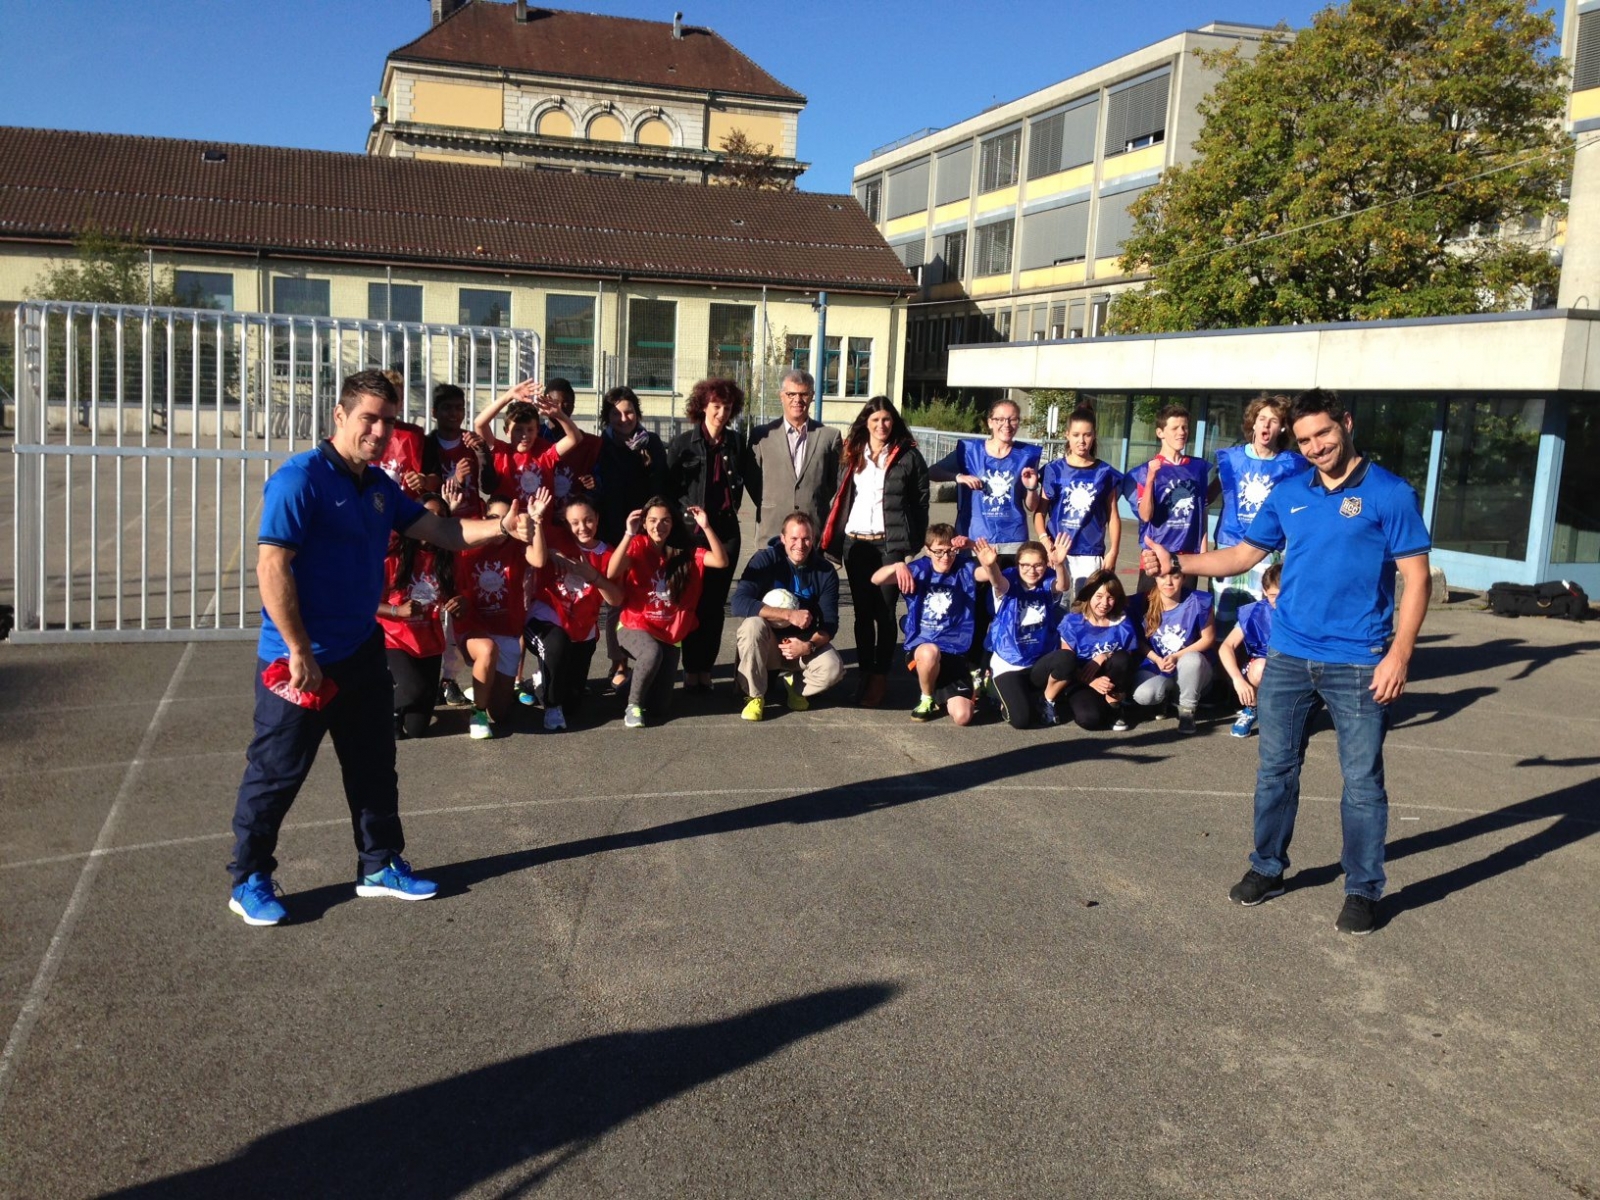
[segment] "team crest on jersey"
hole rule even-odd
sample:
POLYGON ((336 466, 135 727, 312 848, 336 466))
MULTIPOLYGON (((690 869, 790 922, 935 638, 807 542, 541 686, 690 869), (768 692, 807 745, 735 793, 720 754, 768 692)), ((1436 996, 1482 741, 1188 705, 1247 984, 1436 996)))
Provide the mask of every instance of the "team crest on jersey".
POLYGON ((1362 499, 1358 496, 1351 496, 1345 498, 1341 503, 1339 511, 1342 517, 1354 517, 1360 514, 1362 510, 1362 499))
POLYGON ((385 509, 385 503, 384 494, 380 491, 374 490, 372 493, 372 504, 375 511, 381 514, 385 509))

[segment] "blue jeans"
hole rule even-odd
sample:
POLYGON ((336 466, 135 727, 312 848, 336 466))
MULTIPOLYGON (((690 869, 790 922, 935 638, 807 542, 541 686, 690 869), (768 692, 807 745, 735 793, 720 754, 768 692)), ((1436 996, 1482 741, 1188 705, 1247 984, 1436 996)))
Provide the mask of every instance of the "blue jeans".
POLYGON ((1388 814, 1382 754, 1388 708, 1375 702, 1369 689, 1375 667, 1358 664, 1319 663, 1269 651, 1258 693, 1259 766, 1254 803, 1254 850, 1250 859, 1253 869, 1269 877, 1285 873, 1290 864, 1288 853, 1300 796, 1300 776, 1312 718, 1324 706, 1331 712, 1336 730, 1343 783, 1341 806, 1343 848, 1341 859, 1346 892, 1378 900, 1385 886, 1384 853, 1388 814))

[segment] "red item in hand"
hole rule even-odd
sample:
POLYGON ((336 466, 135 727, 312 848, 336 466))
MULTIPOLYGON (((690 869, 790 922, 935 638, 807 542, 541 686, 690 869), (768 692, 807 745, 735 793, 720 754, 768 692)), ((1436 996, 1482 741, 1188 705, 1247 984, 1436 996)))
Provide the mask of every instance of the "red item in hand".
POLYGON ((287 658, 280 658, 270 663, 262 673, 262 683, 276 695, 289 702, 314 711, 324 709, 337 694, 338 686, 332 679, 325 676, 315 691, 303 691, 290 685, 290 670, 287 658))

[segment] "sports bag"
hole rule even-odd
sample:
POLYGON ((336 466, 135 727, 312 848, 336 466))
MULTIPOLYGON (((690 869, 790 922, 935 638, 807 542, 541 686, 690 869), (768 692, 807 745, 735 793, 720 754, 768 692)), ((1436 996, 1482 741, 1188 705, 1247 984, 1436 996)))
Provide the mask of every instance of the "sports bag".
POLYGON ((1488 591, 1489 610, 1495 615, 1511 617, 1528 616, 1543 616, 1582 621, 1587 618, 1589 601, 1585 591, 1579 586, 1568 581, 1551 581, 1534 585, 1525 585, 1507 582, 1495 582, 1488 591))

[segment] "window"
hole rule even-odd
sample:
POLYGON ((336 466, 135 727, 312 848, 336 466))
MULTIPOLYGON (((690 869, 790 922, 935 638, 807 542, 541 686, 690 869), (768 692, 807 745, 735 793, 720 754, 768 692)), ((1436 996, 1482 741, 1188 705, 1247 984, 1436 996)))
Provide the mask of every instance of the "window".
POLYGON ((1425 495, 1438 403, 1436 399, 1368 394, 1361 396, 1354 407, 1359 447, 1363 453, 1388 470, 1406 479, 1421 497, 1425 495))
POLYGON ((1448 408, 1432 535, 1436 548, 1517 560, 1526 558, 1544 401, 1540 399, 1477 399, 1452 402, 1448 408))
POLYGON ((753 306, 714 303, 710 305, 707 374, 713 377, 732 378, 747 390, 750 384, 753 355, 755 310, 753 306))
POLYGON ((966 199, 971 195, 972 145, 970 142, 952 150, 940 154, 937 159, 935 204, 942 205, 966 199))
POLYGON ((552 294, 547 297, 544 342, 544 372, 547 377, 565 377, 577 390, 594 387, 594 346, 596 303, 594 297, 552 294))
POLYGON ((1600 11, 1578 14, 1577 45, 1575 55, 1573 90, 1585 90, 1600 86, 1600 11))
POLYGON ((1089 200, 1024 215, 1022 223, 1022 245, 1019 265, 1024 270, 1080 261, 1086 257, 1088 245, 1089 200))
POLYGON ((997 312, 994 316, 994 340, 1000 342, 1009 342, 1011 338, 1012 322, 1012 313, 1010 309, 1004 309, 997 312))
POLYGON ((864 397, 870 395, 870 385, 872 350, 872 339, 852 337, 848 339, 848 352, 845 395, 851 397, 864 397))
POLYGON ((907 268, 915 273, 915 269, 924 264, 925 238, 920 232, 916 237, 910 240, 893 244, 892 248, 900 260, 907 268))
POLYGON ((1087 304, 1085 300, 1072 300, 1068 306, 1068 318, 1065 336, 1069 338, 1078 338, 1085 336, 1085 324, 1087 304))
POLYGON ((1014 185, 1018 180, 1018 166, 1021 132, 1020 127, 993 136, 983 141, 980 147, 980 193, 986 193, 1014 185))
POLYGON ((503 291, 461 288, 459 292, 459 324, 488 327, 505 327, 511 324, 511 292, 503 291))
POLYGON ((1556 518, 1551 551, 1552 563, 1600 563, 1600 476, 1591 467, 1600 451, 1600 406, 1588 398, 1570 401, 1562 467, 1558 488, 1556 518))
POLYGON ((1100 108, 1098 96, 1092 96, 1062 110, 1035 118, 1030 123, 1030 145, 1028 178, 1032 180, 1094 161, 1095 138, 1100 108))
MULTIPOLYGON (((422 286, 413 284, 393 284, 385 282, 368 282, 368 319, 422 323, 422 286)), ((381 365, 401 369, 400 364, 406 357, 406 335, 397 332, 384 335, 385 343, 381 365)), ((421 339, 412 339, 408 366, 412 380, 422 378, 423 368, 421 339)))
POLYGON ((965 276, 967 233, 965 230, 945 235, 944 242, 944 254, 948 277, 960 280, 965 276))
POLYGON ((1062 340, 1065 336, 1065 326, 1067 306, 1063 303, 1057 303, 1051 306, 1049 322, 1049 339, 1054 340, 1062 340))
POLYGON ((181 270, 175 270, 174 275, 174 290, 179 304, 186 307, 226 311, 233 311, 234 282, 232 274, 181 270))
POLYGON ((981 227, 976 232, 975 251, 973 269, 976 276, 1007 274, 1011 271, 1012 246, 1015 222, 1011 218, 981 227))
POLYGON ((627 385, 640 390, 673 390, 674 374, 676 319, 676 302, 634 298, 629 302, 627 385))
POLYGON ((1033 306, 1031 328, 1031 340, 1040 341, 1044 340, 1046 335, 1046 321, 1048 306, 1043 303, 1033 306))
POLYGON ((882 185, 880 178, 857 182, 855 188, 856 198, 870 221, 876 224, 880 219, 882 185))
POLYGON ((1163 141, 1166 122, 1170 74, 1165 72, 1159 76, 1123 86, 1108 96, 1103 151, 1107 157, 1163 141))
POLYGON ((368 319, 414 323, 422 323, 423 290, 421 285, 368 282, 368 319))
MULTIPOLYGON (((272 281, 273 313, 304 317, 326 317, 330 315, 330 281, 287 277, 274 277, 272 281)), ((325 336, 319 340, 309 325, 299 325, 293 329, 292 339, 287 328, 273 328, 273 361, 279 369, 286 369, 292 356, 295 362, 297 375, 308 371, 315 347, 321 347, 316 353, 325 367, 330 361, 329 341, 325 336)))
POLYGON ((273 277, 273 313, 298 316, 325 317, 330 315, 330 281, 284 277, 273 277))
POLYGON ((917 162, 890 172, 888 178, 888 198, 887 217, 891 220, 925 210, 928 206, 928 191, 930 167, 930 159, 924 158, 917 162))
POLYGON ((1099 206, 1099 225, 1096 236, 1095 257, 1102 259, 1117 256, 1133 231, 1134 219, 1128 208, 1148 189, 1135 190, 1102 197, 1099 206))
MULTIPOLYGON (((485 335, 471 335, 462 339, 459 348, 461 361, 458 370, 458 379, 471 378, 476 386, 510 387, 514 353, 509 347, 485 335)), ((496 328, 509 326, 511 321, 511 293, 507 291, 461 288, 458 294, 458 324, 469 326, 496 328)))
MULTIPOLYGON (((819 395, 838 395, 841 346, 841 337, 829 336, 826 340, 826 348, 820 377, 819 395)), ((801 335, 789 334, 786 340, 786 351, 790 369, 804 370, 816 374, 811 366, 812 335, 801 335)), ((870 339, 851 339, 866 342, 870 355, 870 339)))

